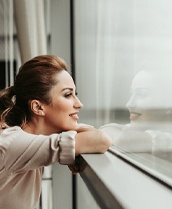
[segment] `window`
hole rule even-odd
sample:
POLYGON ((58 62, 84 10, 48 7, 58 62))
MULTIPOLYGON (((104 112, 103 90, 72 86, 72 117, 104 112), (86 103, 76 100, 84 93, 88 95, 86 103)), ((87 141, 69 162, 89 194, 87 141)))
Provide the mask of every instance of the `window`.
POLYGON ((76 82, 80 99, 84 104, 84 108, 81 112, 80 120, 85 122, 92 123, 95 127, 100 127, 105 131, 112 136, 113 140, 112 152, 119 154, 136 165, 145 169, 150 173, 171 186, 172 181, 171 161, 172 159, 172 102, 171 90, 172 80, 172 61, 171 57, 172 41, 172 27, 171 23, 172 15, 172 2, 169 0, 157 0, 147 1, 138 0, 128 1, 110 0, 106 1, 102 0, 97 1, 75 0, 75 22, 75 47, 76 69, 76 82))

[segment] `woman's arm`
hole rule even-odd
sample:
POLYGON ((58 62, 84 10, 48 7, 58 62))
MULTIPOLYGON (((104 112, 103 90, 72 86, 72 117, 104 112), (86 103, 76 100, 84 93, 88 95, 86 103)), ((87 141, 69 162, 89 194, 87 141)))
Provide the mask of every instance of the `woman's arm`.
POLYGON ((81 126, 77 131, 77 133, 75 137, 75 155, 77 156, 75 159, 75 163, 71 165, 68 166, 74 175, 75 174, 79 172, 82 172, 85 168, 83 164, 80 164, 80 154, 89 153, 103 153, 112 145, 112 141, 111 138, 102 131, 89 126, 81 126))
POLYGON ((113 123, 112 124, 108 124, 101 127, 100 128, 100 129, 111 137, 113 141, 113 145, 119 148, 120 148, 121 151, 128 152, 151 152, 152 150, 152 140, 151 136, 147 133, 146 132, 137 130, 132 128, 128 125, 121 125, 113 123))
POLYGON ((77 133, 75 137, 75 155, 78 156, 79 154, 88 153, 103 153, 112 145, 112 141, 110 137, 107 134, 100 130, 98 130, 92 127, 80 127, 77 131, 77 133))

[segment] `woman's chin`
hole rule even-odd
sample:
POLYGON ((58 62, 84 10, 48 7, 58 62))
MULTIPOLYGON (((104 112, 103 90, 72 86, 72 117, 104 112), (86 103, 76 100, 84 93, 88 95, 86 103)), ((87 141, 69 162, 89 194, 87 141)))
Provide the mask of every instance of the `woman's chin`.
POLYGON ((76 131, 79 127, 79 124, 76 122, 76 123, 72 125, 67 128, 68 132, 70 130, 76 131))

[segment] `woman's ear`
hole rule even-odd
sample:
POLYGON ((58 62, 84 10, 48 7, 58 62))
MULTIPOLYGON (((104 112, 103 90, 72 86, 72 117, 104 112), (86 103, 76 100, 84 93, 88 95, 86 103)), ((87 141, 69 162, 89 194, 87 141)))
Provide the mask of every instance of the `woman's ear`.
POLYGON ((30 105, 30 107, 33 113, 35 113, 37 115, 44 116, 45 115, 44 111, 42 107, 42 103, 38 100, 31 100, 30 105))

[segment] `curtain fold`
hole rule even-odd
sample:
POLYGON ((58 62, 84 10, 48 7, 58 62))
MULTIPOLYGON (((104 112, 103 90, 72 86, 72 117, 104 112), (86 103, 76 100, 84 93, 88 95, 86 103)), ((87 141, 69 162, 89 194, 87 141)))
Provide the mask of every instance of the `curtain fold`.
POLYGON ((76 68, 76 81, 79 92, 80 98, 84 105, 84 109, 82 111, 83 119, 88 118, 88 123, 90 122, 97 127, 107 123, 113 122, 116 118, 116 114, 119 115, 122 111, 125 115, 127 111, 125 106, 129 93, 130 83, 134 70, 133 65, 134 55, 133 36, 134 32, 133 5, 131 2, 115 0, 106 0, 108 1, 100 0, 87 1, 81 0, 75 0, 75 46, 76 68))
POLYGON ((45 24, 44 4, 44 0, 14 0, 14 6, 15 16, 17 31, 17 37, 18 39, 22 63, 23 63, 31 58, 38 55, 45 54, 47 53, 47 42, 45 24))

